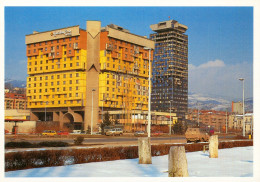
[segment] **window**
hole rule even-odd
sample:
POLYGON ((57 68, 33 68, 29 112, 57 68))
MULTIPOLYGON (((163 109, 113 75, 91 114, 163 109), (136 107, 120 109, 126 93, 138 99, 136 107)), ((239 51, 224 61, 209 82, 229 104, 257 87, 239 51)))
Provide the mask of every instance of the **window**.
MULTIPOLYGON (((64 51, 64 55, 66 55, 66 51, 64 51)), ((64 59, 66 59, 65 57, 64 59)))
POLYGON ((63 42, 65 42, 65 38, 64 37, 63 42))
POLYGON ((77 56, 77 60, 79 60, 79 56, 77 56))
POLYGON ((72 84, 72 80, 71 79, 69 83, 72 84))
POLYGON ((79 77, 79 73, 76 73, 76 77, 79 77))
POLYGON ((64 61, 66 61, 66 58, 64 58, 64 61))
POLYGON ((72 59, 74 58, 70 57, 70 61, 74 60, 72 59))
POLYGON ((64 64, 64 68, 66 68, 66 64, 64 64))
POLYGON ((71 50, 69 50, 69 54, 71 54, 71 50))
POLYGON ((63 81, 63 85, 67 84, 66 83, 66 81, 63 81))
POLYGON ((64 73, 63 78, 66 78, 66 74, 65 75, 64 73))
POLYGON ((75 37, 75 40, 78 40, 78 37, 75 37))
POLYGON ((30 54, 30 50, 28 50, 28 54, 30 54))
POLYGON ((74 64, 70 63, 70 67, 73 67, 73 65, 74 64))
POLYGON ((80 83, 79 82, 79 80, 76 80, 76 84, 80 83))

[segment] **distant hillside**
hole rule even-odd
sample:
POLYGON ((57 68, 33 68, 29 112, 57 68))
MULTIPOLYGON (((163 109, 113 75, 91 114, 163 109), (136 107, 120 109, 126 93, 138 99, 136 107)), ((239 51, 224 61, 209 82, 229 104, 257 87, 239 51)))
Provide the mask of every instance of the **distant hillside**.
MULTIPOLYGON (((192 93, 188 95, 188 107, 191 108, 197 108, 205 110, 214 110, 225 111, 227 108, 229 112, 231 109, 232 100, 228 100, 221 98, 215 98, 203 96, 199 95, 201 94, 192 93)), ((245 99, 245 110, 248 111, 253 111, 253 98, 249 98, 245 99)), ((234 101, 237 102, 239 101, 234 101)))
POLYGON ((13 87, 25 88, 26 86, 26 81, 16 80, 9 79, 5 79, 5 84, 9 83, 12 84, 13 87))

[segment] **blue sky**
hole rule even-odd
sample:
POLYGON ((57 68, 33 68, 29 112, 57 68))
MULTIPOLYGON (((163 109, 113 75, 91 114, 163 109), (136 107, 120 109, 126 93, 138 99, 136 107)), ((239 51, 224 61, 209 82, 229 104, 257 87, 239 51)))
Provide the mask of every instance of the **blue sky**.
POLYGON ((86 20, 97 20, 101 21, 103 26, 113 23, 128 29, 132 33, 144 36, 149 36, 152 32, 149 26, 165 20, 173 19, 179 21, 180 23, 188 26, 189 46, 189 93, 199 93, 205 95, 213 95, 231 98, 242 98, 241 93, 242 85, 238 80, 239 77, 245 77, 246 97, 252 97, 253 93, 253 7, 5 7, 5 77, 13 79, 26 80, 26 56, 25 35, 30 34, 34 31, 44 31, 76 25, 80 25, 81 28, 86 29, 86 20))

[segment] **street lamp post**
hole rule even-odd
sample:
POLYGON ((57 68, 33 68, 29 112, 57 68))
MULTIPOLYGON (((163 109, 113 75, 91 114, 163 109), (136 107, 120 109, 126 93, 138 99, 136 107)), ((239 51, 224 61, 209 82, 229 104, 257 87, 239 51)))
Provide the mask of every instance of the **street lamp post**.
POLYGON ((239 78, 240 81, 242 81, 243 87, 243 136, 245 136, 245 113, 244 100, 244 78, 239 78))
POLYGON ((169 131, 169 135, 171 135, 171 101, 169 101, 170 103, 170 122, 169 131))
POLYGON ((91 121, 91 135, 93 135, 93 113, 94 115, 93 110, 93 105, 94 101, 93 100, 93 96, 95 89, 92 89, 92 108, 91 121))
POLYGON ((45 123, 46 121, 46 106, 48 103, 48 101, 45 101, 45 123))
POLYGON ((227 126, 228 128, 227 119, 227 109, 226 112, 226 135, 227 133, 227 126))
POLYGON ((198 101, 197 103, 197 117, 198 127, 199 125, 199 110, 198 101))
POLYGON ((149 84, 148 88, 149 86, 148 97, 148 128, 147 126, 148 133, 148 137, 152 136, 151 135, 151 107, 150 109, 151 105, 151 67, 150 63, 151 57, 151 48, 145 47, 144 48, 145 50, 149 50, 149 80, 148 78, 149 82, 148 84, 149 84))

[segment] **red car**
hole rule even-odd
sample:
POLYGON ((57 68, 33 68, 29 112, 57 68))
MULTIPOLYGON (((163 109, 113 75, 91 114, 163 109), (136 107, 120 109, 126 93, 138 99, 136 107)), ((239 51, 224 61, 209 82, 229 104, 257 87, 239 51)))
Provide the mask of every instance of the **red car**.
POLYGON ((60 135, 67 135, 65 136, 69 135, 69 132, 65 131, 58 131, 57 134, 58 135, 62 136, 60 135))
POLYGON ((163 134, 163 132, 159 131, 157 131, 152 134, 155 136, 159 136, 163 134))

